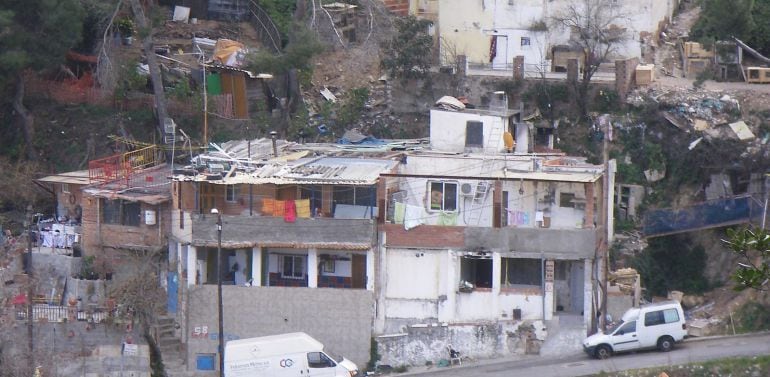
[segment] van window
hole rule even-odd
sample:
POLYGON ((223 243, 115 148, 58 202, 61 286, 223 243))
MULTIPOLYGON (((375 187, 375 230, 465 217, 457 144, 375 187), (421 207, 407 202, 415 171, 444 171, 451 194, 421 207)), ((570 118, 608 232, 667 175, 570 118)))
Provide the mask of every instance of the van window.
POLYGON ((632 322, 625 323, 618 331, 617 333, 618 335, 623 334, 635 333, 636 329, 636 321, 632 321, 632 322))
POLYGON ((311 352, 307 354, 309 368, 327 368, 336 366, 336 363, 323 353, 321 352, 311 352))
POLYGON ((649 312, 645 314, 645 326, 649 326, 662 325, 660 324, 679 322, 679 315, 676 309, 666 309, 664 310, 649 312))

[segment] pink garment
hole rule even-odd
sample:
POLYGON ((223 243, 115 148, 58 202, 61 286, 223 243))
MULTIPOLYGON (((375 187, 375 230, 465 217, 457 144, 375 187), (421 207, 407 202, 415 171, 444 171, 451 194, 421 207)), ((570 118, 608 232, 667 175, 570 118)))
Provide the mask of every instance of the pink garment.
POLYGON ((291 200, 286 200, 284 203, 285 207, 284 214, 284 220, 285 222, 294 223, 296 220, 296 208, 295 201, 291 200))

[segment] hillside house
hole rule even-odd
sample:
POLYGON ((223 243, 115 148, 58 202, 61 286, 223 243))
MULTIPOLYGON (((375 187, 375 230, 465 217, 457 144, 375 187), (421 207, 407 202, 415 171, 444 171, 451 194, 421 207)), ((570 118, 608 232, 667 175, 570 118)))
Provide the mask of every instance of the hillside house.
MULTIPOLYGON (((570 39, 569 31, 561 30, 549 26, 549 19, 576 2, 563 0, 543 2, 539 1, 484 0, 472 2, 457 0, 438 0, 437 28, 440 42, 441 65, 454 65, 456 56, 465 55, 469 67, 484 68, 492 71, 511 72, 514 57, 523 56, 526 72, 556 71, 567 68, 557 62, 559 54, 565 51, 570 39)), ((671 18, 679 2, 667 0, 646 0, 634 2, 614 2, 613 13, 625 15, 617 19, 624 24, 616 26, 626 31, 628 37, 612 58, 642 58, 645 42, 650 39, 656 40, 660 30, 671 18)))
MULTIPOLYGON (((431 113, 431 136, 439 134, 453 136, 431 140, 432 150, 409 152, 394 173, 381 174, 378 203, 386 203, 387 213, 380 218, 380 242, 378 271, 377 319, 375 326, 384 362, 392 364, 406 363, 416 365, 443 357, 447 344, 472 357, 491 357, 515 352, 511 335, 525 322, 548 321, 559 315, 577 317, 588 329, 598 308, 594 305, 597 283, 593 277, 597 272, 600 240, 606 229, 601 214, 609 209, 602 201, 604 168, 561 153, 530 153, 527 144, 529 137, 517 137, 516 152, 502 152, 503 134, 484 127, 480 144, 475 151, 463 150, 462 142, 478 131, 466 125, 471 122, 490 123, 486 119, 509 119, 512 115, 508 109, 480 111, 476 109, 454 111, 433 109, 431 113), (484 339, 479 342, 478 333, 484 333, 484 339)), ((496 122, 508 126, 515 122, 496 122)))
POLYGON ((393 172, 399 160, 393 156, 369 157, 332 147, 295 145, 277 141, 271 149, 271 139, 225 142, 208 153, 196 157, 190 167, 175 170, 173 182, 172 237, 169 256, 172 275, 178 276, 178 288, 170 286, 169 311, 177 314, 187 351, 188 369, 196 369, 199 360, 217 354, 217 308, 213 301, 218 274, 222 276, 224 303, 224 337, 234 339, 303 330, 361 365, 367 362, 374 308, 377 216, 380 210, 376 202, 380 174, 393 172), (221 259, 216 263, 220 242, 217 224, 221 223, 221 259))

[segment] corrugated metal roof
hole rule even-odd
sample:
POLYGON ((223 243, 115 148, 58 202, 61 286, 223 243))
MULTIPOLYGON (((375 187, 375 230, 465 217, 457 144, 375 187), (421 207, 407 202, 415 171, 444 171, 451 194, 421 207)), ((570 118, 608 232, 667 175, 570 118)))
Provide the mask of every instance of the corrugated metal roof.
POLYGON ((54 183, 61 183, 83 185, 89 185, 89 170, 78 170, 80 171, 75 171, 56 174, 48 176, 38 179, 39 182, 54 183))

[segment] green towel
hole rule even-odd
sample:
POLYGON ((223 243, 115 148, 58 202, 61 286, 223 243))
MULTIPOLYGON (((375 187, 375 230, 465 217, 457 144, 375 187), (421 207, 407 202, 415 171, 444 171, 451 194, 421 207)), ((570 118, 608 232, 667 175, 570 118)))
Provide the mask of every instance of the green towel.
POLYGON ((406 206, 404 203, 395 202, 394 215, 394 222, 397 224, 403 224, 405 216, 405 212, 406 206))
POLYGON ((437 225, 448 226, 453 226, 457 225, 457 220, 458 214, 455 212, 440 212, 438 218, 438 220, 437 225))
POLYGON ((209 95, 217 95, 222 94, 222 86, 221 77, 219 73, 212 73, 207 76, 206 80, 207 87, 207 91, 209 95))

